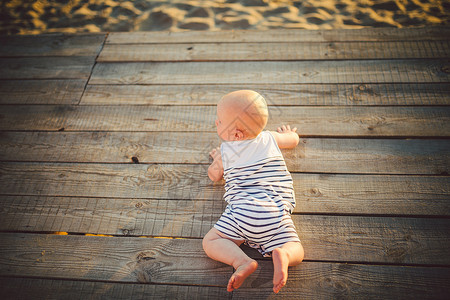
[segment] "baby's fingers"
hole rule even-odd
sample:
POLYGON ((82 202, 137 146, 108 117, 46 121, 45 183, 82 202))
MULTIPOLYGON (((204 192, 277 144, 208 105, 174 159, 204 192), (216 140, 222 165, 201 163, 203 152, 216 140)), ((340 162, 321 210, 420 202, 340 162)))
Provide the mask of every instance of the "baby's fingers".
POLYGON ((282 126, 277 128, 277 130, 280 134, 281 133, 287 130, 286 126, 284 125, 282 126))
POLYGON ((277 128, 277 130, 279 133, 290 132, 296 132, 297 130, 297 128, 295 127, 291 129, 290 125, 284 125, 282 126, 277 128))
POLYGON ((209 154, 213 159, 217 156, 219 149, 219 147, 215 148, 213 148, 209 153, 209 154))

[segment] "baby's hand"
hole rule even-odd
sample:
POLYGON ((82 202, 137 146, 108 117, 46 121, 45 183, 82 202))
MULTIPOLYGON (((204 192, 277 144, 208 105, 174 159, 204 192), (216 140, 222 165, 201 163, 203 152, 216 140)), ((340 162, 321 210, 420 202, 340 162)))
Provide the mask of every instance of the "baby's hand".
POLYGON ((282 126, 277 128, 277 132, 280 133, 285 133, 294 132, 294 134, 297 130, 297 129, 295 126, 292 130, 290 127, 290 125, 284 125, 282 126))
POLYGON ((222 155, 220 153, 220 149, 219 147, 215 147, 217 148, 213 148, 210 152, 209 155, 214 159, 212 160, 216 160, 217 156, 220 155, 218 156, 222 155))

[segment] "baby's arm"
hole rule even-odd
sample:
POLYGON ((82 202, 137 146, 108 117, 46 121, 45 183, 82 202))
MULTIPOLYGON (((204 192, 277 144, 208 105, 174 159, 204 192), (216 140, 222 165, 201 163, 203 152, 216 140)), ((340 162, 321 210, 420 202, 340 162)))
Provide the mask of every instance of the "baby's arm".
POLYGON ((213 163, 209 166, 208 171, 208 175, 211 180, 216 182, 221 180, 223 176, 224 171, 223 168, 223 164, 220 150, 219 148, 215 148, 211 150, 210 155, 213 159, 213 163))
POLYGON ((297 128, 295 128, 291 129, 289 125, 282 125, 284 126, 278 128, 277 131, 278 132, 272 131, 271 132, 275 139, 280 149, 293 148, 294 148, 298 145, 299 141, 299 137, 297 133, 296 134, 297 128))

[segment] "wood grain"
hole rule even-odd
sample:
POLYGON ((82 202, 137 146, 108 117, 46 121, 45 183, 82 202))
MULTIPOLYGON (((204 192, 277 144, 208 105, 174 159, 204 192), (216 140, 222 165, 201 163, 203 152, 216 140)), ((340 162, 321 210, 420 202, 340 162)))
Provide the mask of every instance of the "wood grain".
POLYGON ((216 105, 220 98, 232 91, 244 89, 250 89, 259 92, 265 99, 269 106, 322 106, 329 105, 339 106, 343 105, 350 106, 365 106, 390 105, 394 106, 417 105, 448 105, 450 101, 450 85, 446 83, 422 84, 397 84, 388 83, 384 84, 323 84, 319 85, 309 84, 268 84, 264 85, 260 84, 208 85, 97 85, 87 85, 80 105, 210 105, 216 105))
POLYGON ((95 198, 26 196, 0 196, 3 217, 0 221, 0 231, 52 232, 61 232, 99 234, 131 236, 161 236, 168 237, 201 238, 209 231, 225 209, 226 203, 219 198, 215 201, 207 200, 181 200, 173 199, 169 200, 145 199, 95 198))
MULTIPOLYGON (((0 230, 14 231, 43 232, 60 231, 83 234, 87 233, 126 236, 158 236, 182 238, 202 238, 213 226, 224 210, 223 201, 142 200, 123 199, 47 198, 25 197, 17 198, 7 197, 3 211, 8 213, 9 218, 1 220, 0 230)), ((445 254, 450 244, 448 233, 450 229, 450 222, 448 218, 443 219, 342 216, 292 215, 293 220, 300 238, 306 250, 305 259, 310 260, 368 262, 413 264, 432 264, 443 265, 449 263, 449 258, 445 254)))
POLYGON ((300 265, 289 269, 289 278, 285 287, 276 296, 272 291, 273 266, 271 262, 261 261, 259 269, 247 279, 243 287, 231 293, 227 293, 225 287, 186 286, 146 284, 99 282, 25 278, 0 278, 0 292, 7 297, 23 299, 54 299, 67 298, 69 293, 75 293, 81 297, 95 297, 113 299, 127 299, 144 298, 148 299, 175 298, 183 298, 187 295, 192 299, 248 299, 254 297, 261 299, 292 299, 298 297, 302 299, 362 298, 369 296, 373 298, 389 298, 398 293, 398 299, 410 299, 417 296, 423 299, 446 299, 450 289, 449 284, 445 279, 450 276, 448 268, 407 267, 393 266, 370 266, 355 264, 304 262, 300 265))
MULTIPOLYGON (((216 106, 191 106, 187 107, 171 106, 54 106, 50 105, 42 106, 28 106, 4 106, 0 115, 0 130, 67 131, 134 131, 197 132, 202 131, 215 132, 216 106)), ((315 107, 280 107, 270 107, 268 129, 273 130, 284 124, 290 124, 296 126, 300 135, 306 137, 446 137, 450 131, 450 107, 315 107)))
POLYGON ((449 27, 430 28, 367 28, 359 30, 287 30, 261 31, 109 33, 105 44, 105 34, 21 36, 0 37, 0 295, 12 298, 138 298, 263 299, 274 298, 272 291, 273 264, 248 246, 242 249, 261 265, 239 290, 228 295, 225 287, 234 268, 208 259, 202 248, 202 239, 220 216, 225 206, 223 182, 212 183, 207 176, 208 150, 219 145, 215 125, 217 101, 226 93, 239 89, 255 89, 265 97, 270 107, 270 131, 285 123, 299 127, 302 142, 293 150, 282 151, 293 176, 297 204, 292 217, 305 249, 305 263, 289 269, 288 283, 276 297, 287 299, 393 298, 447 299, 449 293, 450 205, 449 172, 450 92, 449 27), (55 235, 56 230, 70 235, 55 235), (86 233, 111 236, 87 236, 86 233))
POLYGON ((290 60, 294 61, 303 60, 345 60, 368 59, 383 59, 444 58, 450 57, 450 46, 449 41, 399 41, 397 42, 357 42, 345 43, 341 42, 311 43, 302 42, 276 43, 231 43, 227 44, 219 43, 212 43, 200 44, 196 43, 174 44, 107 44, 96 61, 103 62, 169 61, 173 62, 186 61, 266 61, 269 57, 271 61, 279 60, 283 61, 290 60), (226 51, 222 50, 226 47, 226 51))
MULTIPOLYGON (((220 141, 216 133, 185 133, 171 132, 162 134, 155 132, 144 133, 98 132, 0 132, 0 161, 68 162, 125 163, 137 162, 144 163, 177 163, 210 164, 211 160, 208 153, 212 149, 220 145, 220 141)), ((373 173, 396 174, 441 174, 450 172, 450 140, 412 140, 372 139, 302 139, 296 149, 282 150, 290 172, 329 173, 373 173)))
POLYGON ((152 164, 132 164, 126 165, 104 164, 106 165, 75 163, 56 164, 42 163, 1 163, 0 168, 0 182, 3 194, 12 195, 34 195, 96 197, 141 198, 186 199, 203 199, 220 198, 223 193, 223 186, 219 184, 213 184, 207 176, 207 166, 201 165, 180 165, 152 164))
POLYGON ((119 238, 51 235, 40 234, 0 233, 2 242, 0 246, 0 276, 19 276, 66 279, 71 279, 150 283, 176 283, 186 285, 211 285, 224 287, 232 273, 232 267, 214 261, 208 258, 202 248, 200 240, 173 239, 130 238, 126 237, 119 238))
POLYGON ((8 36, 4 36, 0 37, 0 57, 13 57, 36 56, 97 56, 100 51, 106 37, 104 33, 80 34, 75 35, 67 34, 30 35, 26 36, 22 35, 8 36))
POLYGON ((183 299, 188 296, 191 299, 231 299, 232 294, 227 292, 224 287, 194 286, 154 284, 146 283, 147 284, 116 282, 97 282, 93 281, 44 279, 28 278, 0 278, 0 294, 6 299, 34 299, 41 300, 72 299, 78 298, 89 299, 152 299, 156 300, 163 299, 183 299))
POLYGON ((295 191, 297 202, 296 212, 314 213, 355 214, 415 215, 427 215, 431 216, 448 215, 450 211, 448 177, 422 176, 349 175, 319 174, 293 174, 295 191))
POLYGON ((5 105, 39 104, 42 105, 65 105, 78 104, 84 91, 87 79, 79 79, 61 80, 55 79, 57 80, 4 80, 0 85, 0 104, 5 105))
MULTIPOLYGON (((112 281, 190 284, 224 286, 232 272, 232 268, 207 257, 202 248, 201 239, 176 239, 168 238, 110 237, 16 233, 0 233, 3 242, 0 246, 0 276, 37 276, 43 278, 74 279, 112 281)), ((385 219, 363 218, 361 222, 354 217, 324 217, 311 224, 304 222, 299 230, 305 250, 305 260, 326 260, 331 259, 337 262, 382 262, 418 264, 448 264, 448 258, 445 254, 450 243, 447 236, 449 221, 436 219, 398 219, 393 222, 385 219), (335 224, 350 222, 351 227, 335 226, 335 224), (314 238, 309 237, 310 234, 316 234, 314 238)))
POLYGON ((233 292, 233 299, 247 299, 251 298, 260 299, 359 299, 363 298, 386 299, 394 297, 401 299, 409 299, 417 297, 424 299, 445 299, 450 291, 450 285, 446 279, 450 276, 449 268, 406 267, 378 265, 345 264, 304 262, 298 266, 289 268, 289 276, 286 286, 276 295, 272 292, 273 266, 270 261, 262 261, 257 271, 246 280, 241 288, 233 292))
POLYGON ((450 261, 445 254, 450 246, 450 219, 403 218, 360 217, 352 216, 302 216, 294 215, 293 220, 305 250, 305 259, 318 260, 352 262, 368 262, 410 264, 427 264, 448 265, 450 261))
POLYGON ((210 32, 205 31, 165 32, 135 32, 131 34, 123 32, 113 32, 108 35, 107 43, 122 44, 163 43, 200 43, 223 42, 229 43, 238 42, 257 42, 261 43, 270 42, 333 42, 356 41, 412 41, 435 40, 446 40, 450 33, 449 27, 428 27, 426 28, 366 28, 354 30, 337 29, 331 30, 295 30, 275 29, 268 31, 245 30, 210 32))
POLYGON ((322 84, 329 83, 419 83, 446 82, 450 81, 450 75, 447 71, 449 63, 447 60, 371 60, 367 61, 273 61, 253 62, 249 61, 235 62, 168 62, 98 63, 95 67, 90 80, 90 84, 164 84, 168 83, 175 84, 259 84, 318 83, 322 84))
MULTIPOLYGON (((41 211, 40 207, 34 209, 34 205, 45 205, 46 198, 29 203, 27 201, 35 196, 93 197, 104 198, 186 200, 194 201, 201 200, 212 200, 221 203, 224 191, 223 183, 213 183, 207 178, 205 165, 145 165, 77 164, 1 163, 0 168, 0 181, 3 195, 27 196, 23 199, 2 197, 5 207, 15 207, 9 201, 19 201, 19 207, 30 205, 31 210, 41 211)), ((448 185, 448 176, 409 176, 310 174, 292 173, 297 204, 295 212, 300 213, 350 214, 413 215, 448 216, 450 211, 448 199, 450 192, 448 185)), ((96 208, 96 199, 86 200, 96 208)), ((48 208, 44 208, 50 215, 56 212, 48 208)), ((8 211, 12 214, 17 214, 16 208, 8 211)), ((70 199, 61 201, 76 201, 70 199)))
POLYGON ((73 56, 68 57, 35 57, 13 58, 0 58, 0 79, 88 79, 91 73, 92 68, 95 62, 95 57, 73 56))

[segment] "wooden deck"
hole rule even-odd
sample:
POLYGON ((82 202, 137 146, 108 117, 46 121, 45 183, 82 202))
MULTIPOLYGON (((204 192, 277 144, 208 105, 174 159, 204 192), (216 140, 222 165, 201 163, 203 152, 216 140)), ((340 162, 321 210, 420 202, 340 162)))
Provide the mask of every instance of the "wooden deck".
POLYGON ((288 283, 276 297, 286 299, 448 299, 450 288, 450 28, 423 28, 419 29, 378 29, 319 31, 277 30, 266 32, 245 31, 168 33, 162 32, 0 37, 0 295, 2 299, 102 298, 107 299, 259 299, 276 298, 272 291, 272 263, 249 249, 244 250, 260 261, 260 267, 238 291, 227 293, 225 286, 234 269, 208 258, 202 250, 201 239, 217 220, 225 206, 222 185, 209 182, 206 171, 209 162, 208 151, 220 143, 215 131, 215 103, 226 93, 241 88, 257 90, 265 96, 270 106, 269 130, 285 123, 298 126, 302 141, 296 149, 283 152, 294 179, 297 204, 293 217, 306 252, 304 263, 290 269, 288 283))

